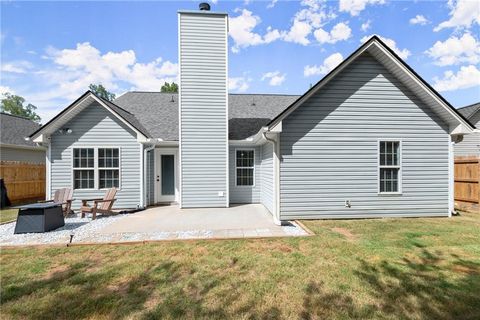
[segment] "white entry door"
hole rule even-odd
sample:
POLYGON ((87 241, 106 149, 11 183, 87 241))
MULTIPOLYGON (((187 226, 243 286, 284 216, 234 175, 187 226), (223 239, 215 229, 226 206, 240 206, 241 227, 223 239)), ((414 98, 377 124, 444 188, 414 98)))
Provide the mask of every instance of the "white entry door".
POLYGON ((176 149, 156 149, 155 161, 155 180, 156 198, 155 202, 172 202, 176 201, 177 187, 177 153, 178 153, 176 149))

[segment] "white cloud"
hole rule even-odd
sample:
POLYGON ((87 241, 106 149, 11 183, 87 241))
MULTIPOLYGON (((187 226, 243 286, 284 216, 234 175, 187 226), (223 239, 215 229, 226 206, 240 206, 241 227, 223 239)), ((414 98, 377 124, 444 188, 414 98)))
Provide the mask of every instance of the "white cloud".
MULTIPOLYGON (((378 36, 388 47, 397 53, 399 57, 405 60, 411 55, 411 52, 407 49, 401 49, 397 47, 396 42, 392 39, 387 38, 380 36, 378 36)), ((363 43, 369 40, 373 35, 363 37, 360 41, 363 43)))
POLYGON ((2 96, 6 93, 15 94, 14 90, 7 86, 1 86, 0 84, 0 96, 2 96))
POLYGON ((268 7, 269 9, 274 7, 278 1, 279 0, 271 0, 271 2, 267 5, 267 9, 268 7))
POLYGON ((267 28, 267 32, 264 36, 264 43, 269 43, 281 38, 282 36, 282 35, 277 29, 273 29, 270 27, 267 28))
POLYGON ((35 73, 43 79, 47 89, 28 95, 33 103, 46 104, 56 99, 64 99, 71 100, 76 98, 88 89, 90 83, 101 83, 109 90, 115 92, 121 90, 134 90, 159 91, 164 82, 177 81, 178 64, 158 58, 150 62, 144 63, 138 62, 134 50, 128 50, 117 52, 108 52, 103 54, 96 48, 89 43, 77 43, 76 48, 59 50, 54 48, 48 48, 45 57, 54 64, 35 73))
POLYGON ((463 27, 468 28, 473 24, 480 24, 480 3, 476 0, 449 0, 448 5, 451 9, 450 14, 450 19, 439 24, 433 31, 439 31, 445 28, 459 28, 463 27))
POLYGON ((461 89, 465 89, 473 87, 480 87, 480 71, 477 67, 473 65, 467 66, 462 66, 456 74, 450 70, 445 72, 442 79, 440 79, 437 77, 434 78, 435 83, 434 84, 435 89, 439 91, 452 91, 461 89))
POLYGON ((429 20, 427 19, 422 15, 416 15, 415 17, 410 19, 409 22, 410 24, 417 25, 415 24, 425 25, 429 23, 429 20))
POLYGON ((362 11, 363 11, 368 4, 384 4, 386 0, 340 0, 339 3, 339 11, 343 12, 347 12, 351 14, 352 16, 356 16, 362 11))
POLYGON ((337 16, 332 12, 327 11, 324 0, 303 0, 300 5, 306 8, 303 8, 294 15, 294 16, 292 25, 288 31, 283 31, 283 41, 298 43, 304 45, 308 45, 310 41, 308 37, 314 29, 319 28, 327 21, 335 18, 337 16))
POLYGON ((309 38, 308 40, 308 35, 310 34, 312 29, 311 25, 305 22, 298 20, 294 20, 294 22, 292 26, 288 32, 284 35, 283 39, 288 42, 292 42, 304 45, 308 45, 310 42, 309 38))
POLYGON ((480 42, 475 39, 471 34, 467 33, 460 38, 453 36, 443 42, 438 41, 428 50, 426 52, 429 56, 435 59, 435 64, 442 66, 452 65, 462 63, 466 63, 475 64, 480 62, 480 42))
POLYGON ((254 46, 263 43, 262 36, 252 31, 261 21, 260 17, 251 14, 253 13, 247 9, 243 9, 240 16, 234 17, 230 17, 229 22, 229 34, 234 41, 234 45, 231 50, 234 52, 238 52, 241 48, 245 48, 249 46, 254 46))
POLYGON ((32 68, 32 64, 31 63, 27 61, 22 60, 20 61, 15 61, 3 63, 2 62, 0 70, 1 72, 14 73, 23 74, 28 72, 28 70, 32 68))
POLYGON ((278 86, 282 84, 285 80, 286 78, 286 74, 281 74, 280 71, 274 71, 272 72, 264 73, 261 79, 262 81, 267 79, 268 81, 269 79, 269 85, 274 86, 278 86))
POLYGON ((228 87, 229 91, 241 92, 245 92, 249 87, 250 79, 246 77, 229 77, 228 80, 228 87))
POLYGON ((362 23, 361 28, 362 31, 365 32, 369 30, 371 26, 371 22, 372 21, 368 20, 364 23, 362 23))
POLYGON ((317 29, 314 33, 314 35, 318 42, 323 43, 329 43, 333 44, 339 41, 346 40, 351 37, 351 31, 350 27, 346 24, 342 22, 334 26, 330 32, 330 33, 325 31, 322 29, 317 29))
POLYGON ((343 57, 341 53, 334 53, 325 59, 322 65, 320 66, 315 65, 311 66, 309 65, 305 66, 304 71, 304 76, 307 77, 315 75, 322 75, 326 74, 332 70, 337 66, 343 61, 343 57))

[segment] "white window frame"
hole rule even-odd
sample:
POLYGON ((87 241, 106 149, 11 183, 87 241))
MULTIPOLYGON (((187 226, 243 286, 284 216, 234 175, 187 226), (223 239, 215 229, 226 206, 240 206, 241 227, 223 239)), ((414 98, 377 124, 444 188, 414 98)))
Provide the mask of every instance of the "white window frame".
POLYGON ((87 146, 80 145, 72 147, 71 154, 71 185, 73 190, 84 191, 92 191, 107 190, 110 188, 99 188, 100 180, 99 170, 119 170, 119 185, 117 190, 121 190, 122 183, 121 156, 121 147, 117 146, 87 146), (119 149, 119 161, 118 168, 99 168, 98 163, 99 159, 98 154, 99 154, 98 149, 119 149), (94 149, 94 168, 74 168, 74 149, 94 149), (83 188, 75 189, 75 181, 74 170, 91 170, 94 169, 94 188, 83 188))
POLYGON ((255 187, 256 183, 256 174, 255 163, 256 161, 255 156, 256 158, 255 148, 236 148, 235 151, 235 186, 241 188, 251 188, 255 187), (253 151, 253 166, 251 167, 241 167, 237 166, 237 151, 253 151), (238 185, 237 174, 237 169, 253 169, 253 184, 251 185, 238 185))
POLYGON ((403 144, 401 139, 384 138, 385 139, 378 139, 377 146, 377 189, 378 195, 401 195, 403 191, 402 190, 402 159, 403 156, 402 145, 403 144), (398 150, 399 153, 398 158, 398 165, 381 165, 380 146, 382 142, 398 142, 399 145, 398 150), (398 175, 397 179, 398 183, 397 190, 399 191, 393 192, 382 192, 380 188, 381 184, 380 173, 382 168, 398 169, 398 175))
POLYGON ((97 154, 96 163, 98 171, 98 175, 96 179, 98 183, 98 188, 101 190, 106 190, 110 188, 106 187, 108 188, 100 188, 100 170, 118 170, 118 189, 120 189, 120 167, 121 169, 120 160, 120 153, 121 151, 119 147, 105 147, 101 146, 103 147, 97 147, 96 152, 97 150, 97 154), (99 161, 99 149, 118 149, 118 167, 99 167, 98 163, 99 161))
POLYGON ((71 169, 72 180, 71 185, 73 190, 94 190, 96 189, 96 185, 95 172, 96 164, 95 160, 96 160, 95 154, 96 152, 95 148, 86 146, 84 147, 76 147, 72 148, 72 156, 71 169), (94 166, 92 167, 77 167, 79 168, 74 167, 75 154, 75 150, 79 150, 82 149, 93 149, 93 162, 94 166), (93 188, 75 188, 75 171, 88 171, 86 170, 91 171, 93 170, 94 174, 93 181, 94 179, 94 184, 93 188))

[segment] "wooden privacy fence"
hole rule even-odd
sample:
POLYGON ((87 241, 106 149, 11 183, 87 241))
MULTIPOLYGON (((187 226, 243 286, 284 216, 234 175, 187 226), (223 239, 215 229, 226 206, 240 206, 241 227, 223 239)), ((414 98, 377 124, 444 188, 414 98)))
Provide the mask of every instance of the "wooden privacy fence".
POLYGON ((0 161, 0 178, 4 179, 8 196, 12 204, 16 204, 29 201, 37 200, 45 198, 45 191, 46 179, 45 164, 36 164, 20 162, 6 161, 0 161))
POLYGON ((455 204, 458 209, 478 212, 480 207, 480 157, 455 157, 455 167, 454 182, 455 180, 454 192, 455 204))

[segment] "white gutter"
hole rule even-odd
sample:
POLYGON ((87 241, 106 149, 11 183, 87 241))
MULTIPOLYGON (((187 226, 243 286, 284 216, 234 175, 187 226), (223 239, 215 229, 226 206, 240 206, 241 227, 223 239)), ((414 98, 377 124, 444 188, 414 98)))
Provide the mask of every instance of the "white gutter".
POLYGON ((155 149, 155 145, 151 145, 153 146, 147 147, 144 149, 143 158, 143 175, 142 173, 143 178, 142 185, 143 183, 142 193, 141 198, 142 196, 142 202, 141 204, 142 208, 146 208, 148 204, 146 203, 147 201, 147 196, 145 191, 147 190, 147 175, 146 177, 147 169, 147 160, 146 162, 148 150, 149 151, 153 150, 155 149))
POLYGON ((280 148, 279 143, 279 137, 278 132, 272 132, 277 135, 277 139, 272 139, 267 137, 267 133, 272 133, 269 131, 263 131, 262 135, 265 140, 273 144, 273 153, 272 157, 273 161, 273 179, 274 187, 273 185, 274 195, 274 201, 273 205, 274 211, 272 214, 274 223, 277 225, 281 225, 280 214, 280 161, 279 152, 280 148))

